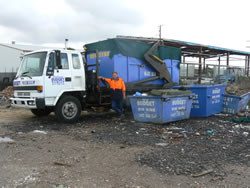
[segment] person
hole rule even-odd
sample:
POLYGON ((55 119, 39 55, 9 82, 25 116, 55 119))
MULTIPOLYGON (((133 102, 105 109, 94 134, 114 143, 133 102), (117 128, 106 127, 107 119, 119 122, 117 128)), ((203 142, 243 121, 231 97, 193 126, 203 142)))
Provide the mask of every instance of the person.
POLYGON ((117 72, 113 72, 112 74, 112 78, 111 79, 102 77, 103 76, 99 76, 98 79, 101 79, 105 81, 109 84, 111 89, 112 89, 111 100, 112 98, 112 108, 118 115, 120 118, 123 114, 123 100, 127 99, 126 98, 126 88, 123 79, 118 77, 118 73, 117 72))

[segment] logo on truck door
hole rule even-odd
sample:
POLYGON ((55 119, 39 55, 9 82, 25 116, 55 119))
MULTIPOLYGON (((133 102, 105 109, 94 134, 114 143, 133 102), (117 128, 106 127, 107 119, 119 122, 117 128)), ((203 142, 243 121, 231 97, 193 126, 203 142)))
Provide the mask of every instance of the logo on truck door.
POLYGON ((50 80, 52 80, 52 85, 64 85, 65 80, 64 77, 54 77, 50 80))

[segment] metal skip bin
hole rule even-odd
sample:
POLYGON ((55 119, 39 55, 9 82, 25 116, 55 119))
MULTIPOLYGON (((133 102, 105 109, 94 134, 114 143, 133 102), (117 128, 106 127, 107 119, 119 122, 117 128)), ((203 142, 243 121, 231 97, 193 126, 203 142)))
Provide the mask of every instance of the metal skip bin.
POLYGON ((223 113, 235 114, 241 111, 245 110, 248 104, 249 99, 249 95, 250 93, 246 93, 246 94, 240 96, 224 94, 223 96, 224 100, 223 105, 223 113))
POLYGON ((218 84, 214 85, 192 85, 178 86, 172 87, 176 89, 177 89, 181 87, 191 91, 195 96, 193 100, 193 103, 191 112, 191 116, 196 117, 206 117, 222 112, 223 98, 222 94, 224 94, 226 86, 227 85, 221 84, 218 84))
POLYGON ((133 96, 129 97, 132 108, 134 118, 136 121, 145 122, 165 123, 170 122, 186 119, 190 118, 190 114, 192 103, 192 95, 187 95, 183 96, 133 96))
MULTIPOLYGON (((93 51, 98 50, 99 70, 100 75, 107 78, 111 76, 113 71, 118 72, 119 76, 123 79, 126 84, 132 84, 144 80, 153 78, 158 77, 159 70, 155 68, 145 59, 144 55, 151 49, 153 45, 146 42, 128 40, 120 39, 115 38, 97 42, 96 43, 86 44, 87 48, 89 52, 87 55, 87 62, 88 70, 96 69, 96 66, 92 66, 96 64, 96 55, 93 51)), ((167 69, 173 82, 179 83, 180 62, 181 58, 181 49, 173 47, 161 45, 153 51, 154 56, 161 60, 160 65, 165 64, 160 70, 167 69)), ((160 77, 147 82, 143 82, 143 84, 148 85, 159 85, 166 84, 167 80, 163 79, 163 77, 160 77)))

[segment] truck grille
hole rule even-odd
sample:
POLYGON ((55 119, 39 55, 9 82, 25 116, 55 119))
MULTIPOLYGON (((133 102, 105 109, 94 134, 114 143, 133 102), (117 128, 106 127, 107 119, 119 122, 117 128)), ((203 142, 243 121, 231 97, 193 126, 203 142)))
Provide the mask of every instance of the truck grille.
POLYGON ((17 92, 17 96, 20 97, 29 97, 30 96, 30 92, 17 92))

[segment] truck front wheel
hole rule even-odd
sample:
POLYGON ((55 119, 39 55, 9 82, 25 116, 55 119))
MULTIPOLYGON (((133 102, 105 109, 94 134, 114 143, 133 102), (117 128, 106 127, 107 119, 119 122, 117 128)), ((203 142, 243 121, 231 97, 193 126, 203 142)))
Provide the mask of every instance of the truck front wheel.
POLYGON ((61 122, 70 123, 76 122, 79 118, 81 113, 81 104, 79 100, 75 97, 71 96, 65 96, 59 101, 55 108, 55 113, 57 121, 61 122))
POLYGON ((41 117, 49 115, 52 111, 51 109, 31 109, 31 112, 38 117, 41 117))

